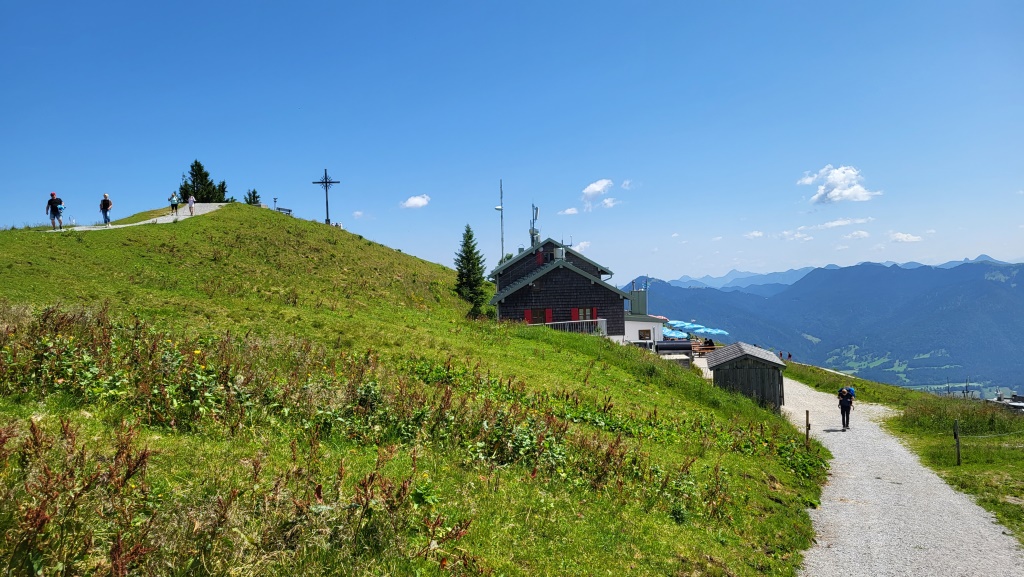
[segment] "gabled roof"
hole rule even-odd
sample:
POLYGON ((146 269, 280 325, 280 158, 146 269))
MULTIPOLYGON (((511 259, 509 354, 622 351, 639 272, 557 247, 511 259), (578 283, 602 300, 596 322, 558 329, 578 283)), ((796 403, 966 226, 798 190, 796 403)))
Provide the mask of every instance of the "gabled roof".
POLYGON ((770 351, 742 342, 738 342, 716 350, 707 354, 707 359, 708 369, 712 371, 716 367, 741 357, 746 356, 750 356, 782 368, 786 368, 786 364, 770 351))
POLYGON ((548 238, 537 245, 532 247, 519 253, 512 258, 501 264, 491 271, 488 278, 495 279, 500 272, 522 259, 536 254, 536 248, 548 243, 552 243, 557 247, 564 248, 567 252, 567 254, 571 254, 575 257, 596 267, 601 274, 613 274, 611 270, 587 258, 580 253, 561 243, 550 238, 548 238))
POLYGON ((623 298, 628 299, 628 294, 596 277, 587 273, 566 260, 559 259, 550 262, 532 271, 527 275, 517 280, 499 292, 491 299, 490 304, 494 305, 502 301, 507 297, 547 274, 559 268, 564 268, 577 274, 594 283, 599 284, 623 298))

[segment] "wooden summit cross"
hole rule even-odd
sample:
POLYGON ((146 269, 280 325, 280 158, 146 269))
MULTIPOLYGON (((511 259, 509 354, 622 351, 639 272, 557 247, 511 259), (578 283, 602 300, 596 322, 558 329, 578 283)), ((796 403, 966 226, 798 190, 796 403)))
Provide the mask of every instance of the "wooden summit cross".
POLYGON ((331 222, 329 216, 329 198, 328 193, 329 189, 332 184, 339 184, 339 181, 330 180, 326 169, 325 169, 323 178, 318 181, 313 181, 313 184, 317 184, 321 186, 325 189, 325 195, 326 217, 325 221, 328 226, 331 222))

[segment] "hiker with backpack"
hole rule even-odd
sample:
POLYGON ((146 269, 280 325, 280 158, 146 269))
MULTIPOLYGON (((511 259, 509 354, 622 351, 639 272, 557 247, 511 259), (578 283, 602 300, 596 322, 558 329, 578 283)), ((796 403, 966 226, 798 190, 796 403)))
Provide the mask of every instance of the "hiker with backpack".
POLYGON ((842 430, 845 431, 850 428, 849 423, 850 413, 853 409, 853 403, 854 397, 846 387, 839 390, 838 399, 842 422, 842 430))

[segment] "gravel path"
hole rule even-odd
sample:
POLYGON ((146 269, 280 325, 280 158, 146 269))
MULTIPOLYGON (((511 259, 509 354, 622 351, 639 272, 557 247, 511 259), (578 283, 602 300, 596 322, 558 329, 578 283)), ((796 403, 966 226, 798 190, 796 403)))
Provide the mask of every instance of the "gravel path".
MULTIPOLYGON (((190 216, 187 204, 183 203, 179 208, 178 215, 173 215, 169 214, 139 222, 130 224, 114 225, 107 227, 103 225, 76 226, 65 225, 65 230, 85 231, 98 230, 103 230, 148 224, 164 224, 173 222, 176 220, 184 220, 191 217, 190 216)), ((195 216, 199 216, 211 212, 220 208, 227 203, 196 203, 195 208, 195 216)), ((59 231, 49 230, 46 232, 61 232, 59 231)), ((102 222, 102 218, 97 219, 102 222)))
POLYGON ((1005 529, 969 497, 952 489, 930 470, 921 465, 917 457, 892 436, 882 430, 877 423, 891 413, 890 408, 857 402, 850 418, 851 429, 843 433, 836 395, 818 392, 789 378, 784 380, 786 405, 782 411, 803 431, 806 410, 810 410, 811 434, 833 453, 830 478, 823 490, 820 508, 809 511, 817 534, 816 545, 806 552, 802 574, 810 577, 893 576, 994 576, 1019 577, 1024 575, 1024 553, 1015 538, 1004 533, 1005 529))

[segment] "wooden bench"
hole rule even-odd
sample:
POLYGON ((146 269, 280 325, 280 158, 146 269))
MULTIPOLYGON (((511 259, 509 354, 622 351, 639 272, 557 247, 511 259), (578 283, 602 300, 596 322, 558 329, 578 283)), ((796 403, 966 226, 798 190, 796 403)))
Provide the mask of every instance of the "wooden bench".
POLYGON ((704 357, 707 353, 715 351, 718 346, 712 345, 705 345, 695 344, 692 346, 692 350, 694 357, 704 357))

